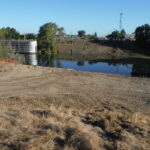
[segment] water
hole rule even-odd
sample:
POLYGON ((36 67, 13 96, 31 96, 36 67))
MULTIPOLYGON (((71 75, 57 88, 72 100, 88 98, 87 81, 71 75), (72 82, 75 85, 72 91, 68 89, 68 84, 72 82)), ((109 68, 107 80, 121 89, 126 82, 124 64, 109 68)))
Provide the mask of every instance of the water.
POLYGON ((23 55, 24 59, 24 64, 32 65, 45 66, 61 68, 72 69, 79 71, 97 72, 104 73, 119 74, 124 75, 128 75, 142 77, 150 77, 150 60, 148 59, 131 58, 113 59, 105 59, 86 61, 80 61, 70 60, 54 59, 46 57, 34 55, 23 55))

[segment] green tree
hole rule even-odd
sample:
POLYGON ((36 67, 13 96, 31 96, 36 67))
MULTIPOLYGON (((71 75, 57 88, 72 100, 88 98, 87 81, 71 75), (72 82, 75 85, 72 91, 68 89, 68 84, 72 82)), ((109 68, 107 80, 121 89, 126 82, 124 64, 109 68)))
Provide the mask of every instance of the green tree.
POLYGON ((78 30, 78 36, 81 37, 85 37, 86 33, 84 30, 80 30, 79 32, 78 30))
POLYGON ((94 37, 97 38, 97 32, 95 32, 94 37))
POLYGON ((11 39, 9 40, 15 39, 19 39, 20 37, 20 33, 16 31, 16 29, 8 27, 6 28, 1 28, 0 31, 0 39, 1 39, 5 40, 3 39, 8 40, 11 39))
POLYGON ((121 40, 125 38, 126 37, 126 33, 124 29, 123 28, 120 32, 120 38, 121 40))
POLYGON ((65 34, 64 29, 65 28, 62 27, 58 28, 57 35, 60 37, 64 37, 65 34))
POLYGON ((110 35, 107 35, 107 38, 111 40, 119 40, 120 38, 120 32, 116 30, 117 31, 113 31, 110 35))
POLYGON ((125 30, 124 29, 119 32, 118 30, 113 31, 111 34, 110 34, 106 36, 108 39, 113 40, 123 40, 125 38, 126 34, 125 30))
POLYGON ((7 34, 6 38, 9 39, 19 39, 20 37, 20 33, 16 31, 16 29, 8 27, 5 29, 7 30, 7 34))
POLYGON ((2 27, 2 29, 0 29, 0 38, 1 40, 6 39, 6 29, 5 31, 2 27))
POLYGON ((26 35, 25 33, 25 38, 28 39, 36 40, 37 39, 37 35, 32 33, 27 33, 26 35))
POLYGON ((64 39, 65 31, 64 33, 64 29, 65 28, 61 27, 59 29, 58 27, 57 36, 57 42, 59 42, 63 40, 64 39))
POLYGON ((56 39, 56 35, 58 30, 58 26, 54 23, 50 23, 52 22, 48 23, 47 23, 40 27, 40 28, 38 36, 38 41, 40 48, 43 48, 41 49, 45 51, 43 52, 47 52, 53 54, 51 55, 56 55, 57 53, 57 48, 56 39))
POLYGON ((149 24, 145 24, 145 25, 140 26, 136 28, 135 33, 136 44, 139 46, 144 48, 145 47, 150 47, 150 25, 149 24))

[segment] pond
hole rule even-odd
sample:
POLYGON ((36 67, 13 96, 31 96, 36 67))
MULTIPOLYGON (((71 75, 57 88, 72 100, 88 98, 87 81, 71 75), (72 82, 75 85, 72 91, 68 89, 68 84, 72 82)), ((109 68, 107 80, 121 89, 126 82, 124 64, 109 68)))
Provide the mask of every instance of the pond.
POLYGON ((44 56, 38 55, 40 56, 34 55, 22 55, 22 59, 24 64, 31 65, 45 66, 61 68, 72 69, 79 71, 86 71, 91 72, 106 73, 115 74, 126 75, 142 77, 150 77, 150 59, 133 58, 129 58, 111 59, 106 59, 92 60, 88 61, 86 60, 82 61, 70 60, 59 59, 49 58, 44 56))

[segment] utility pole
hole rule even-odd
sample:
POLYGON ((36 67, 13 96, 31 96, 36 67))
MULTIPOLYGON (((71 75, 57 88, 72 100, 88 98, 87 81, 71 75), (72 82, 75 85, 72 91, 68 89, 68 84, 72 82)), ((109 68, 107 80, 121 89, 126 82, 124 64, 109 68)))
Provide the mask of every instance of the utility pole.
POLYGON ((120 17, 119 28, 120 32, 122 29, 122 25, 123 13, 120 13, 120 17))

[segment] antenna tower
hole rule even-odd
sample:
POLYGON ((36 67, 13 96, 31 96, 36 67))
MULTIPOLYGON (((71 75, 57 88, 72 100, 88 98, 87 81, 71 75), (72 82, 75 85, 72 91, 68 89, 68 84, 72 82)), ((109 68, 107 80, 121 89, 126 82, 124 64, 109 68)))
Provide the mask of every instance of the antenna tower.
POLYGON ((122 23, 123 13, 120 13, 120 20, 119 29, 121 32, 122 28, 122 23))

